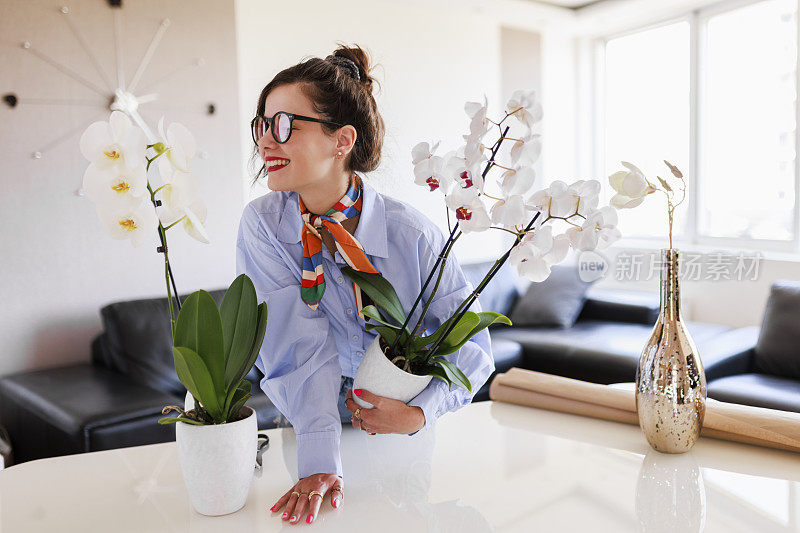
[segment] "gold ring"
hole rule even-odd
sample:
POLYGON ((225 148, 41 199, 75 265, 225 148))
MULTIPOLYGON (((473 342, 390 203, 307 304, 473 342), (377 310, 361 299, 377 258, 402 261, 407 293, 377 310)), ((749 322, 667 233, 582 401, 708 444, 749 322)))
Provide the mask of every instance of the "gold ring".
POLYGON ((296 491, 292 491, 291 495, 295 495, 295 493, 298 497, 300 496, 300 492, 296 491))
POLYGON ((354 418, 356 418, 360 419, 360 415, 361 407, 357 408, 353 415, 354 418))
POLYGON ((320 496, 321 497, 323 497, 323 495, 321 492, 314 490, 315 491, 311 491, 308 495, 308 500, 310 501, 313 495, 316 494, 320 496))
POLYGON ((378 433, 374 432, 368 432, 369 435, 375 435, 378 433))
POLYGON ((331 488, 331 492, 338 491, 343 493, 343 489, 339 486, 338 486, 331 488))

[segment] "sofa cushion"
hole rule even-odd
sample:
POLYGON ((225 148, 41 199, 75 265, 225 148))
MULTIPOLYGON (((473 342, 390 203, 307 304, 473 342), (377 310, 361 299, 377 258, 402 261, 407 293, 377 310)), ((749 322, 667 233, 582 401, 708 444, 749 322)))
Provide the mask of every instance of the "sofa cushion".
MULTIPOLYGON (((513 267, 506 261, 492 278, 478 297, 482 311, 493 311, 508 316, 523 291, 524 284, 513 267)), ((462 269, 468 281, 472 284, 473 288, 477 287, 494 263, 494 261, 481 262, 462 265, 462 269)), ((492 330, 499 326, 508 327, 500 324, 494 324, 488 328, 492 330)))
MULTIPOLYGON (((186 391, 176 374, 172 352, 169 309, 166 298, 160 298, 133 300, 114 303, 107 305, 100 310, 105 332, 92 345, 92 360, 107 368, 125 374, 137 382, 182 398, 186 391)), ((262 375, 255 365, 246 377, 257 388, 262 375)), ((221 303, 225 290, 209 291, 218 306, 221 303)), ((188 296, 183 295, 181 301, 188 296)))
POLYGON ((90 364, 81 363, 72 365, 26 372, 0 378, 0 421, 7 426, 12 437, 16 461, 21 462, 45 457, 175 440, 175 428, 157 423, 165 406, 178 404, 174 396, 138 383, 125 376, 90 364))
MULTIPOLYGON (((524 368, 596 383, 612 383, 633 381, 641 352, 652 331, 652 326, 638 324, 595 321, 580 321, 567 330, 556 328, 508 328, 491 333, 493 338, 513 340, 521 344, 523 349, 524 368)), ((710 360, 703 359, 704 347, 720 334, 731 329, 720 325, 689 322, 687 326, 694 340, 704 366, 716 364, 716 359, 725 355, 710 350, 710 360)))
POLYGON ((756 371, 777 376, 788 378, 800 379, 800 328, 796 327, 800 319, 800 282, 780 280, 773 283, 767 303, 756 348, 755 359, 756 371))
POLYGON ((659 295, 654 293, 611 289, 600 289, 593 287, 586 293, 586 300, 577 320, 597 320, 635 323, 649 325, 654 325, 660 310, 659 295))
POLYGON ((537 326, 554 326, 562 328, 569 328, 574 324, 584 304, 586 297, 586 292, 593 282, 585 282, 579 276, 577 266, 553 266, 549 277, 541 282, 532 282, 523 296, 518 300, 511 313, 510 319, 516 327, 537 326))
POLYGON ((708 396, 720 401, 795 412, 800 412, 800 384, 797 380, 762 374, 749 373, 731 376, 715 380, 707 385, 707 392, 708 396))

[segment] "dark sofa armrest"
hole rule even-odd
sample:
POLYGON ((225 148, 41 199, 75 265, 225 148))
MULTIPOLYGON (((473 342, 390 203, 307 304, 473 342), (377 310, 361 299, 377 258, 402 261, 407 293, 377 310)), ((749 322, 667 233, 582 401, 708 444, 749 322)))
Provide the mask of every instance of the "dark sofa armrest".
POLYGON ((577 320, 598 320, 653 325, 658 317, 659 309, 659 298, 658 294, 636 291, 608 290, 592 289, 587 294, 587 298, 577 320))
POLYGON ((746 327, 728 331, 715 336, 705 341, 697 347, 705 372, 707 383, 723 377, 753 372, 755 350, 760 328, 756 327, 746 327))
POLYGON ((182 399, 135 382, 124 375, 85 363, 26 372, 0 378, 0 424, 5 425, 11 436, 15 459, 19 462, 46 457, 174 440, 174 424, 161 425, 156 421, 164 415, 160 411, 167 405, 183 405, 182 399))

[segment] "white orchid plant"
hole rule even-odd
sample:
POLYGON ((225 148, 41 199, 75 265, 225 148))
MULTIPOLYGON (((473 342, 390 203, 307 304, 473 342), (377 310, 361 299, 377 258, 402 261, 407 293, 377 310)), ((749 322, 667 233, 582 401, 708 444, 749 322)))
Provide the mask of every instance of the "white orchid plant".
POLYGON ((668 161, 664 160, 672 175, 677 181, 673 187, 664 177, 656 176, 660 186, 650 182, 639 168, 631 163, 622 161, 622 165, 628 170, 619 171, 609 176, 610 185, 616 193, 612 198, 610 203, 617 208, 631 208, 640 205, 645 199, 649 195, 659 191, 665 195, 667 203, 669 248, 673 248, 673 228, 675 208, 681 204, 686 198, 686 181, 681 171, 674 165, 668 161), (680 199, 676 200, 677 194, 680 194, 680 199))
POLYGON ((450 234, 439 257, 409 312, 404 311, 391 285, 379 275, 367 275, 346 267, 342 270, 365 291, 375 303, 362 309, 364 315, 375 321, 377 325, 367 324, 367 329, 375 329, 385 342, 385 354, 399 367, 411 373, 438 377, 451 386, 455 383, 471 391, 471 384, 463 372, 442 356, 457 350, 475 334, 494 323, 512 324, 508 317, 491 311, 477 313, 467 310, 507 259, 515 266, 519 274, 536 282, 544 281, 550 274, 552 266, 564 260, 570 248, 583 251, 605 248, 621 237, 614 206, 598 207, 601 186, 598 180, 579 180, 569 184, 557 180, 541 190, 535 190, 536 174, 533 166, 541 154, 541 136, 533 131, 543 117, 542 107, 533 91, 515 91, 506 103, 504 116, 495 122, 488 117, 488 101, 466 103, 465 111, 470 121, 468 134, 459 148, 440 156, 436 152, 440 143, 421 142, 412 148, 415 183, 428 189, 432 194, 443 194, 450 234), (491 229, 512 233, 515 242, 493 265, 478 285, 451 316, 433 333, 424 336, 423 319, 436 292, 449 254, 455 241, 464 233, 480 233, 491 229), (409 329, 409 321, 438 269, 438 276, 415 327, 409 329), (498 197, 489 193, 486 186, 493 169, 503 170, 493 176, 500 190, 498 197), (483 140, 496 126, 498 136, 491 145, 483 140), (510 136, 511 124, 504 125, 511 118, 518 132, 510 136), (456 224, 451 226, 450 211, 455 214, 456 224), (507 149, 501 155, 499 151, 504 142, 507 149))
POLYGON ((195 139, 186 127, 178 123, 171 123, 165 133, 163 116, 158 124, 159 138, 148 144, 145 131, 131 123, 129 118, 123 111, 112 111, 108 121, 98 121, 89 125, 82 135, 79 143, 81 152, 90 163, 83 176, 83 190, 85 195, 94 201, 98 217, 114 239, 129 239, 137 247, 150 240, 157 228, 160 245, 156 250, 164 255, 166 280, 170 311, 171 326, 174 334, 175 320, 173 310, 172 289, 176 291, 177 309, 181 307, 170 265, 167 247, 167 231, 180 223, 188 235, 204 243, 209 242, 205 226, 206 208, 197 191, 197 179, 192 175, 189 161, 196 153, 195 139), (155 185, 147 178, 150 167, 156 160, 161 182, 155 185))
POLYGON ((123 111, 112 111, 108 122, 101 121, 90 124, 80 139, 80 151, 91 162, 83 177, 83 193, 94 202, 99 217, 114 239, 129 239, 136 247, 148 241, 156 228, 160 244, 156 251, 163 254, 175 369, 180 380, 196 401, 193 409, 186 411, 179 406, 167 406, 161 412, 178 411, 180 416, 160 418, 159 424, 180 422, 196 425, 222 424, 240 419, 243 405, 250 396, 251 384, 245 377, 254 365, 264 338, 267 315, 266 303, 258 304, 253 282, 244 274, 238 276, 227 290, 219 308, 210 294, 202 290, 194 292, 181 305, 168 257, 167 231, 180 224, 188 235, 203 243, 210 243, 205 227, 206 207, 198 194, 197 179, 192 173, 190 161, 196 152, 196 143, 190 131, 182 124, 172 123, 165 130, 163 117, 158 124, 159 138, 155 138, 137 114, 132 115, 139 125, 135 126, 123 111), (157 165, 160 182, 154 184, 146 177, 154 161, 157 165), (178 311, 177 321, 174 314, 173 290, 178 311))

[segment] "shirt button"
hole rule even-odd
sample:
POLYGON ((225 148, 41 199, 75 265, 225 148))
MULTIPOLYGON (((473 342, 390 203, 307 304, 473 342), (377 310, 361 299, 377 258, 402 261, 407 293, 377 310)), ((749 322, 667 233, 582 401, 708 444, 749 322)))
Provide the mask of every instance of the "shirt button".
POLYGON ((348 308, 346 311, 348 315, 352 315, 353 314, 353 310, 352 308, 348 308))
POLYGON ((356 352, 356 355, 360 357, 364 355, 363 354, 361 351, 357 351, 359 352, 356 352))
POLYGON ((353 340, 356 341, 360 338, 356 335, 353 335, 353 340))
POLYGON ((337 281, 340 285, 341 284, 343 283, 343 279, 342 277, 338 277, 337 281))

